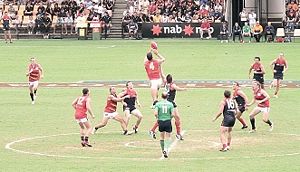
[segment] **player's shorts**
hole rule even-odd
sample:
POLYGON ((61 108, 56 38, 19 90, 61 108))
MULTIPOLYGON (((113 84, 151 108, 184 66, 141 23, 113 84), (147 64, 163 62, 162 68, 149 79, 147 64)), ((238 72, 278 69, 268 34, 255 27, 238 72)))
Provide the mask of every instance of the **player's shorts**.
POLYGON ((10 29, 9 25, 3 25, 3 31, 9 31, 10 29))
POLYGON ((261 84, 264 84, 264 78, 261 76, 254 75, 253 78, 253 79, 261 84))
POLYGON ((242 114, 245 110, 245 106, 238 106, 238 109, 242 114))
POLYGON ((29 85, 30 86, 32 86, 36 88, 38 87, 39 81, 33 81, 31 82, 30 80, 29 85))
POLYGON ((150 85, 152 89, 159 89, 160 88, 162 84, 162 80, 160 79, 153 79, 155 80, 150 80, 150 85))
POLYGON ((274 79, 278 79, 283 80, 283 73, 274 73, 274 79))
POLYGON ((125 107, 125 108, 124 110, 124 106, 123 108, 124 112, 125 110, 129 110, 130 113, 136 109, 135 107, 125 107))
POLYGON ((76 119, 76 122, 79 123, 84 123, 88 121, 88 119, 86 118, 82 118, 80 119, 76 119))
POLYGON ((116 114, 117 115, 119 114, 116 112, 108 113, 110 112, 104 112, 103 115, 105 117, 111 119, 115 118, 116 114))
POLYGON ((261 107, 257 106, 256 109, 257 109, 261 112, 266 113, 270 111, 270 107, 261 107))
POLYGON ((233 116, 234 117, 229 116, 225 116, 222 122, 221 126, 228 127, 233 127, 235 123, 235 119, 237 119, 233 116))
POLYGON ((171 120, 161 121, 159 120, 158 122, 159 126, 159 130, 160 132, 164 132, 171 133, 172 131, 172 127, 171 120))

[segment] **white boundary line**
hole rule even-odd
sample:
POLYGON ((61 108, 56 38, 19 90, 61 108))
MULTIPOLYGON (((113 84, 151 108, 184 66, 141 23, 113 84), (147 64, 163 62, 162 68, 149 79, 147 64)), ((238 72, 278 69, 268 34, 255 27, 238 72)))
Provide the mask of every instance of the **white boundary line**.
MULTIPOLYGON (((26 151, 21 150, 11 147, 15 144, 33 140, 46 138, 64 136, 72 135, 76 135, 79 133, 67 133, 65 134, 59 134, 43 136, 39 136, 21 139, 10 142, 5 145, 5 149, 10 150, 17 153, 40 156, 51 157, 65 158, 86 159, 101 159, 122 160, 126 159, 129 160, 150 161, 156 161, 161 159, 147 158, 137 158, 115 157, 96 157, 82 156, 62 155, 50 154, 38 152, 26 151)), ((232 157, 190 157, 184 158, 172 157, 172 160, 213 160, 234 159, 238 159, 265 158, 280 157, 289 156, 293 156, 300 155, 300 152, 296 152, 292 153, 279 154, 267 155, 250 156, 232 157)), ((269 134, 278 135, 284 135, 291 136, 300 137, 300 134, 278 133, 271 133, 269 134)), ((172 143, 169 150, 174 149, 174 148, 178 142, 176 138, 172 143)), ((188 131, 209 132, 217 132, 214 130, 190 130, 188 131)), ((128 145, 128 147, 133 147, 134 149, 134 146, 130 145, 136 142, 134 142, 129 142, 124 145, 128 145)), ((216 146, 218 142, 210 142, 216 146)), ((112 133, 110 132, 101 132, 104 133, 112 133)))
MULTIPOLYGON (((175 139, 171 144, 168 151, 168 155, 171 151, 172 150, 173 150, 177 144, 179 140, 176 138, 175 139)), ((163 160, 165 159, 163 155, 158 159, 163 160)), ((182 136, 184 135, 186 131, 184 130, 181 132, 182 136)))

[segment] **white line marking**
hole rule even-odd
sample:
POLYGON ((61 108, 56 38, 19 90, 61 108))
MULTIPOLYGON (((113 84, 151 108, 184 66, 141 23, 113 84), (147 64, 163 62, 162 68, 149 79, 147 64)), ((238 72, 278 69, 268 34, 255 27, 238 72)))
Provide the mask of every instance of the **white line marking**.
POLYGON ((99 48, 103 49, 106 48, 113 48, 117 46, 115 45, 111 45, 113 46, 109 46, 103 47, 105 46, 100 47, 96 47, 99 48))
MULTIPOLYGON (((172 150, 173 150, 177 144, 179 140, 176 138, 175 139, 171 144, 168 151, 168 155, 171 151, 172 150)), ((182 136, 184 135, 186 131, 184 130, 181 132, 182 136)), ((163 155, 160 157, 160 161, 161 160, 165 159, 163 155)))
POLYGON ((132 145, 136 142, 129 142, 125 144, 126 147, 137 148, 137 146, 132 145))

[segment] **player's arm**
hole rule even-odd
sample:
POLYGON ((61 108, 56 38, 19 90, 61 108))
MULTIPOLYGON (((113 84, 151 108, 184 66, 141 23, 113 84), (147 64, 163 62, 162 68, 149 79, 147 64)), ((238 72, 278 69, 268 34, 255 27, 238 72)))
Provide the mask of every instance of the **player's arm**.
POLYGON ((109 97, 112 101, 117 102, 122 102, 125 98, 129 98, 131 96, 127 95, 122 97, 115 97, 111 95, 109 97))
POLYGON ((251 73, 253 68, 252 64, 249 69, 249 71, 248 76, 250 80, 251 78, 251 73))
POLYGON ((27 71, 26 76, 30 76, 28 75, 34 70, 29 67, 28 68, 28 73, 27 71))
POLYGON ((156 118, 157 120, 158 116, 158 108, 156 107, 155 106, 154 115, 156 118))
POLYGON ((72 102, 72 106, 75 110, 76 109, 76 105, 78 101, 78 98, 77 98, 72 102))
POLYGON ((138 95, 136 95, 136 103, 140 108, 141 106, 141 105, 139 101, 138 95))
POLYGON ((44 75, 43 69, 41 65, 37 65, 39 66, 40 76, 42 79, 44 76, 43 73, 44 75))
POLYGON ((163 84, 165 85, 166 81, 166 75, 165 75, 162 67, 162 63, 161 65, 159 65, 160 74, 162 79, 163 84))
POLYGON ((265 98, 261 100, 258 100, 255 102, 259 104, 262 103, 270 99, 270 97, 268 93, 264 90, 261 90, 261 92, 265 97, 265 98))
MULTIPOLYGON (((255 100, 253 96, 253 99, 251 100, 252 101, 245 105, 248 107, 254 104, 255 100)), ((254 96, 255 96, 255 95, 254 94, 254 96)))
POLYGON ((175 84, 173 84, 173 88, 177 91, 186 91, 187 89, 188 88, 183 88, 178 86, 175 84))
MULTIPOLYGON (((123 91, 117 95, 117 98, 121 98, 124 97, 125 93, 126 95, 125 91, 123 91)), ((121 102, 123 106, 127 106, 127 103, 123 101, 124 99, 121 101, 121 102)))
POLYGON ((286 59, 285 61, 285 65, 284 63, 285 69, 284 67, 283 73, 285 73, 288 69, 288 63, 286 59))
POLYGON ((87 110, 93 119, 94 117, 95 119, 95 117, 92 111, 90 102, 91 102, 90 98, 87 98, 86 102, 86 106, 87 110))
POLYGON ((274 70, 274 65, 276 61, 276 59, 274 60, 270 63, 270 67, 273 72, 277 72, 274 70))
POLYGON ((265 69, 263 65, 261 65, 261 72, 256 72, 260 74, 265 74, 265 69))
POLYGON ((245 101, 245 105, 246 104, 248 103, 248 99, 247 95, 242 91, 240 90, 237 92, 239 96, 240 95, 245 101))
POLYGON ((219 105, 219 109, 217 113, 216 114, 215 119, 214 117, 212 121, 214 122, 215 121, 220 117, 223 112, 224 108, 224 101, 221 101, 219 105))

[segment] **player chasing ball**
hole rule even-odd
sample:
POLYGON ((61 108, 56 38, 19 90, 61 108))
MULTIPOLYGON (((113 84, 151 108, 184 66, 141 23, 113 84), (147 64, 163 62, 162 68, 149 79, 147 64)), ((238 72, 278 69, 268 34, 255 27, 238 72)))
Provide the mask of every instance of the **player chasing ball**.
POLYGON ((127 98, 130 98, 129 94, 121 98, 118 98, 117 96, 115 87, 110 87, 109 90, 109 94, 107 98, 106 106, 104 110, 102 121, 96 125, 95 126, 93 129, 92 134, 94 134, 98 129, 103 127, 106 126, 109 120, 109 119, 113 119, 119 122, 120 122, 121 126, 123 130, 123 134, 126 135, 128 132, 127 127, 125 121, 122 116, 120 116, 116 110, 117 110, 117 103, 122 101, 127 98))
POLYGON ((90 103, 91 101, 90 96, 89 98, 90 93, 88 88, 84 88, 82 91, 82 96, 77 97, 72 103, 72 105, 75 110, 75 118, 80 127, 81 143, 82 146, 85 147, 91 147, 93 146, 89 144, 89 137, 91 133, 93 128, 92 128, 90 123, 87 117, 87 111, 93 119, 94 118, 96 117, 93 114, 90 103))
POLYGON ((29 84, 30 95, 32 102, 32 104, 35 104, 35 101, 37 97, 37 90, 39 82, 39 80, 43 78, 43 70, 40 64, 37 63, 35 58, 33 56, 30 60, 31 63, 29 64, 28 69, 28 73, 26 73, 26 76, 28 76, 29 84))
POLYGON ((276 89, 273 97, 278 98, 278 94, 281 82, 283 80, 283 76, 286 72, 288 69, 288 63, 286 59, 285 58, 283 53, 280 53, 278 57, 271 62, 270 66, 273 71, 274 77, 274 79, 270 86, 271 89, 274 85, 276 88, 276 89))
POLYGON ((222 149, 221 147, 220 151, 225 152, 229 150, 231 148, 230 147, 232 136, 231 134, 233 126, 234 126, 236 117, 235 117, 237 110, 237 106, 235 102, 231 97, 231 92, 227 90, 226 89, 224 93, 224 97, 221 101, 219 105, 219 110, 216 115, 216 117, 212 120, 213 122, 217 120, 221 115, 222 113, 224 118, 221 124, 220 131, 220 140, 222 144, 222 149))

